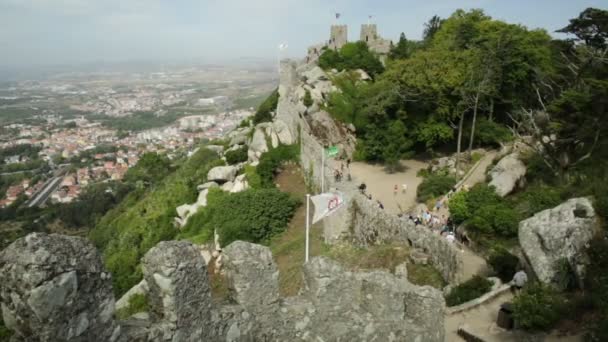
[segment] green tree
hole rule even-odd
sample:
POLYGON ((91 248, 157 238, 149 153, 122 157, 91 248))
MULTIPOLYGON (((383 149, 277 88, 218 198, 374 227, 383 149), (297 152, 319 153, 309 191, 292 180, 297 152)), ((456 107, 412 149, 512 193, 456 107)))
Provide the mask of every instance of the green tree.
POLYGON ((394 59, 405 59, 409 58, 418 47, 417 42, 411 41, 407 39, 404 33, 401 33, 400 38, 397 44, 392 47, 389 53, 389 58, 394 59))

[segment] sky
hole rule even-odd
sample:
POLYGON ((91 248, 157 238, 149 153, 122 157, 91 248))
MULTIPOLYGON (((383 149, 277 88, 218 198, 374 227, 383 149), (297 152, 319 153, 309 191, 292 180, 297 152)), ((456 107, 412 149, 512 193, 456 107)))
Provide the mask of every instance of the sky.
POLYGON ((403 31, 409 39, 420 39, 425 21, 436 14, 445 19, 456 9, 481 8, 492 17, 532 28, 543 28, 552 33, 565 25, 587 7, 608 8, 608 0, 0 0, 0 66, 5 68, 53 65, 147 61, 168 62, 219 62, 244 58, 262 58, 270 60, 279 58, 278 45, 285 42, 288 46, 282 57, 303 57, 307 47, 328 39, 330 25, 336 22, 335 12, 342 13, 339 23, 349 25, 349 40, 356 40, 359 35, 360 25, 367 22, 369 14, 383 37, 396 40, 403 31))

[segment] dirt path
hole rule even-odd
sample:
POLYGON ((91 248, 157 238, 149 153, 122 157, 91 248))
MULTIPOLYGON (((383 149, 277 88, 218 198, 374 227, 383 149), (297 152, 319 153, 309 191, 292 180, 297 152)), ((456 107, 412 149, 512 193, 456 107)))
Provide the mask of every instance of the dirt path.
POLYGON ((367 193, 372 195, 372 199, 381 201, 388 213, 396 214, 409 211, 412 207, 416 205, 416 189, 423 179, 417 176, 417 172, 428 167, 427 163, 415 160, 405 160, 401 162, 405 168, 404 172, 387 173, 382 165, 374 165, 357 162, 351 164, 350 171, 354 181, 359 183, 364 182, 367 186, 367 193), (404 193, 402 189, 402 184, 407 184, 407 191, 404 193), (394 185, 398 186, 397 194, 394 193, 394 185))
POLYGON ((479 162, 465 177, 463 182, 460 183, 464 184, 469 189, 475 185, 486 181, 486 171, 488 167, 493 161, 497 154, 497 151, 487 151, 479 162))
POLYGON ((456 334, 458 329, 462 324, 468 325, 468 330, 485 341, 490 342, 511 342, 530 341, 579 342, 583 341, 582 336, 560 336, 558 332, 554 332, 546 336, 533 336, 521 331, 507 331, 500 328, 495 325, 501 304, 513 301, 513 294, 508 291, 496 297, 473 309, 451 315, 447 315, 445 321, 445 342, 460 341, 464 340, 456 334))

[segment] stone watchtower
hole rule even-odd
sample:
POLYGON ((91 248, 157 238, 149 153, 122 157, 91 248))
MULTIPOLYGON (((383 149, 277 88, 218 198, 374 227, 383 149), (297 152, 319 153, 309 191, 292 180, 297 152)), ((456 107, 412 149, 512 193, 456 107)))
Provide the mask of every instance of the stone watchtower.
POLYGON ((369 44, 369 42, 374 42, 378 37, 377 32, 377 28, 376 24, 363 24, 361 27, 360 40, 369 44))
POLYGON ((378 35, 377 28, 376 24, 363 24, 361 27, 360 41, 364 42, 368 45, 371 50, 381 55, 381 57, 389 53, 391 46, 391 41, 383 38, 378 35))
POLYGON ((347 25, 332 25, 331 28, 330 39, 328 45, 328 47, 335 50, 340 49, 343 45, 347 43, 347 25))

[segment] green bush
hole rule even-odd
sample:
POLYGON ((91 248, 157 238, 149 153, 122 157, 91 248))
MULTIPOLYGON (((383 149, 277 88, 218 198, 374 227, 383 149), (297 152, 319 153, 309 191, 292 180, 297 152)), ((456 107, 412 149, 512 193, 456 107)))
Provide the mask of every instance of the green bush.
POLYGON ((489 235, 490 234, 496 234, 506 237, 512 237, 516 235, 520 217, 517 211, 511 208, 510 204, 506 200, 501 198, 495 193, 493 188, 484 184, 474 186, 469 192, 460 192, 456 194, 450 199, 449 206, 452 217, 455 223, 460 223, 465 222, 467 227, 473 232, 489 235))
POLYGON ((278 105, 279 96, 278 89, 275 89, 269 96, 258 108, 253 118, 254 125, 264 122, 268 122, 272 121, 272 113, 275 112, 278 105))
POLYGON ((447 306, 455 306, 469 301, 479 297, 491 290, 493 283, 489 280, 477 275, 469 280, 453 288, 450 293, 445 297, 447 306))
POLYGON ((369 48, 365 42, 354 42, 352 43, 348 43, 341 47, 339 51, 328 49, 323 52, 319 58, 319 66, 326 70, 332 69, 343 70, 351 70, 360 69, 365 70, 372 78, 384 71, 384 67, 380 61, 369 48))
POLYGON ((218 189, 212 189, 208 196, 208 205, 190 218, 180 237, 190 239, 194 238, 198 242, 208 241, 213 235, 213 230, 217 228, 221 244, 225 246, 236 240, 241 240, 258 243, 268 241, 268 239, 284 230, 300 202, 277 189, 251 189, 237 193, 225 193, 218 189))
POLYGON ((596 310, 600 316, 598 321, 594 324, 586 337, 587 341, 593 342, 608 341, 608 240, 604 239, 593 239, 590 243, 587 253, 589 257, 590 263, 587 267, 584 282, 586 290, 586 294, 592 304, 592 308, 596 310))
POLYGON ((463 222, 471 217, 467 203, 467 195, 468 193, 464 191, 461 191, 454 194, 450 199, 448 203, 449 208, 451 217, 455 224, 459 224, 463 222))
POLYGON ((425 178, 417 188, 417 198, 419 202, 425 202, 433 198, 446 194, 454 187, 457 182, 455 178, 450 176, 444 175, 430 175, 425 178))
POLYGON ((274 186, 274 178, 279 168, 283 162, 290 161, 297 161, 299 150, 299 145, 281 145, 261 155, 258 166, 256 167, 256 171, 260 177, 262 187, 269 188, 274 186))
POLYGON ((136 294, 129 298, 128 305, 127 307, 121 309, 116 312, 117 317, 122 320, 126 319, 135 314, 141 312, 146 312, 149 310, 148 297, 144 294, 136 294))
POLYGON ((513 140, 513 136, 510 130, 505 126, 493 121, 491 121, 485 118, 481 118, 481 119, 477 121, 475 139, 478 144, 484 146, 500 146, 501 143, 508 142, 513 140))
POLYGON ((248 159, 248 148, 246 145, 235 150, 229 151, 225 153, 225 157, 228 164, 232 165, 247 161, 248 159))
POLYGON ((196 186, 206 181, 206 175, 210 168, 224 164, 218 157, 216 153, 201 147, 195 154, 188 159, 174 172, 163 179, 143 193, 136 191, 129 194, 119 205, 107 212, 90 232, 89 237, 103 253, 104 260, 106 267, 113 275, 113 284, 116 296, 120 296, 141 280, 142 274, 139 265, 141 257, 151 248, 161 241, 174 239, 178 231, 174 228, 174 219, 177 215, 175 208, 180 205, 194 202, 198 194, 196 186))
POLYGON ((488 262, 499 278, 505 283, 511 281, 514 275, 517 271, 517 268, 519 264, 519 260, 518 257, 510 253, 507 249, 500 247, 493 249, 489 257, 488 262))
POLYGON ((244 166, 244 172, 250 188, 257 189, 262 188, 262 183, 260 175, 257 172, 256 167, 248 164, 244 166))
POLYGON ((529 217, 537 213, 546 209, 552 208, 558 205, 562 202, 561 194, 561 190, 558 188, 539 185, 529 186, 521 195, 516 196, 516 205, 518 210, 522 215, 522 217, 529 217))
POLYGON ((559 320, 563 313, 565 303, 561 294, 554 289, 540 283, 536 283, 525 288, 513 301, 514 318, 518 324, 522 329, 536 331, 546 331, 552 328, 559 320))
POLYGON ((313 105, 314 102, 313 102, 310 91, 307 88, 305 91, 305 94, 303 98, 303 104, 308 108, 313 105))

